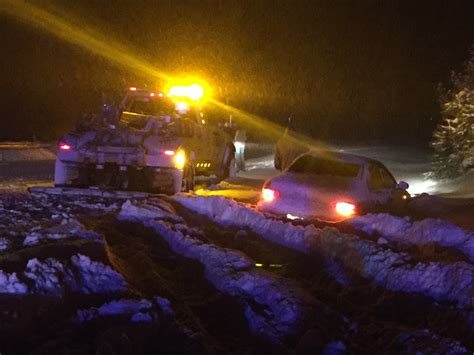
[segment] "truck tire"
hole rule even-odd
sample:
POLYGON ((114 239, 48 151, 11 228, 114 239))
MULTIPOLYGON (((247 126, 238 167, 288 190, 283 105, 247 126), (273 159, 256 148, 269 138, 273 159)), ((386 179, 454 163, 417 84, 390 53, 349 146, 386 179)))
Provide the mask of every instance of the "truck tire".
POLYGON ((78 183, 79 174, 78 169, 69 165, 64 163, 58 159, 57 159, 55 163, 54 182, 55 187, 75 187, 78 183))

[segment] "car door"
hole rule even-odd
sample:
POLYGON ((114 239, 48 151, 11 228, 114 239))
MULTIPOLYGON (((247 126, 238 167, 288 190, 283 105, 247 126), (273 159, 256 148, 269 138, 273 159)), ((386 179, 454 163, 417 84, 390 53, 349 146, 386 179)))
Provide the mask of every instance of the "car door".
POLYGON ((370 197, 371 204, 381 206, 385 205, 391 201, 392 191, 396 184, 396 181, 390 173, 383 165, 375 163, 368 163, 368 189, 370 197))

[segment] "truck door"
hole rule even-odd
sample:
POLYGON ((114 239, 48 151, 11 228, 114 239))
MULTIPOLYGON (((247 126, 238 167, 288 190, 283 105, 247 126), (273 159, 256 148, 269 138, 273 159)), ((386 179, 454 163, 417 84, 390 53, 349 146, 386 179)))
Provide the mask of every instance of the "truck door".
POLYGON ((212 146, 210 150, 212 163, 217 169, 221 166, 226 148, 226 134, 223 128, 217 126, 213 126, 211 130, 211 138, 212 146))

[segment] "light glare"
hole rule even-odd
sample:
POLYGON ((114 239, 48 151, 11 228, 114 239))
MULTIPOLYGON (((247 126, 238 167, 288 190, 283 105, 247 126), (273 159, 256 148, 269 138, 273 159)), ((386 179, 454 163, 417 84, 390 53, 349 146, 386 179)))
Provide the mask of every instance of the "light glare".
POLYGON ((64 151, 68 151, 71 150, 72 146, 71 148, 71 145, 65 143, 61 143, 59 146, 59 149, 64 151))
POLYGON ((193 85, 185 86, 174 86, 170 88, 169 93, 170 95, 178 97, 184 97, 196 101, 200 100, 203 96, 204 94, 204 90, 202 86, 197 84, 191 84, 193 85))
POLYGON ((278 193, 271 189, 266 188, 262 189, 262 199, 266 202, 272 202, 277 197, 278 193))
POLYGON ((184 168, 185 164, 185 155, 184 151, 181 150, 176 153, 174 160, 176 168, 180 169, 181 170, 184 168))
POLYGON ((351 216, 355 214, 355 210, 356 206, 353 204, 346 202, 337 202, 336 205, 335 209, 337 213, 343 216, 347 217, 351 216))

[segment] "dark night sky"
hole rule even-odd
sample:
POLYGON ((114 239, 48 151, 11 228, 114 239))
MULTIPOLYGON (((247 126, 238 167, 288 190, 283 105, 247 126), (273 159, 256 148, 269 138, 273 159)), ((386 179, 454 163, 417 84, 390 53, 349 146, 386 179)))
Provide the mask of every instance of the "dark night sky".
MULTIPOLYGON (((316 138, 363 140, 388 139, 394 142, 426 143, 439 116, 436 90, 438 83, 448 84, 451 70, 459 70, 474 42, 474 0, 440 1, 168 1, 80 0, 38 1, 31 3, 67 12, 69 19, 82 26, 86 24, 134 49, 131 54, 148 61, 168 74, 193 74, 207 78, 215 89, 217 98, 281 124, 291 112, 316 138)), ((114 98, 129 84, 140 84, 143 78, 82 49, 0 13, 0 39, 2 46, 0 69, 0 87, 2 98, 0 126, 0 139, 31 139, 33 133, 41 139, 55 139, 72 126, 78 114, 97 110, 104 96, 114 98)))

